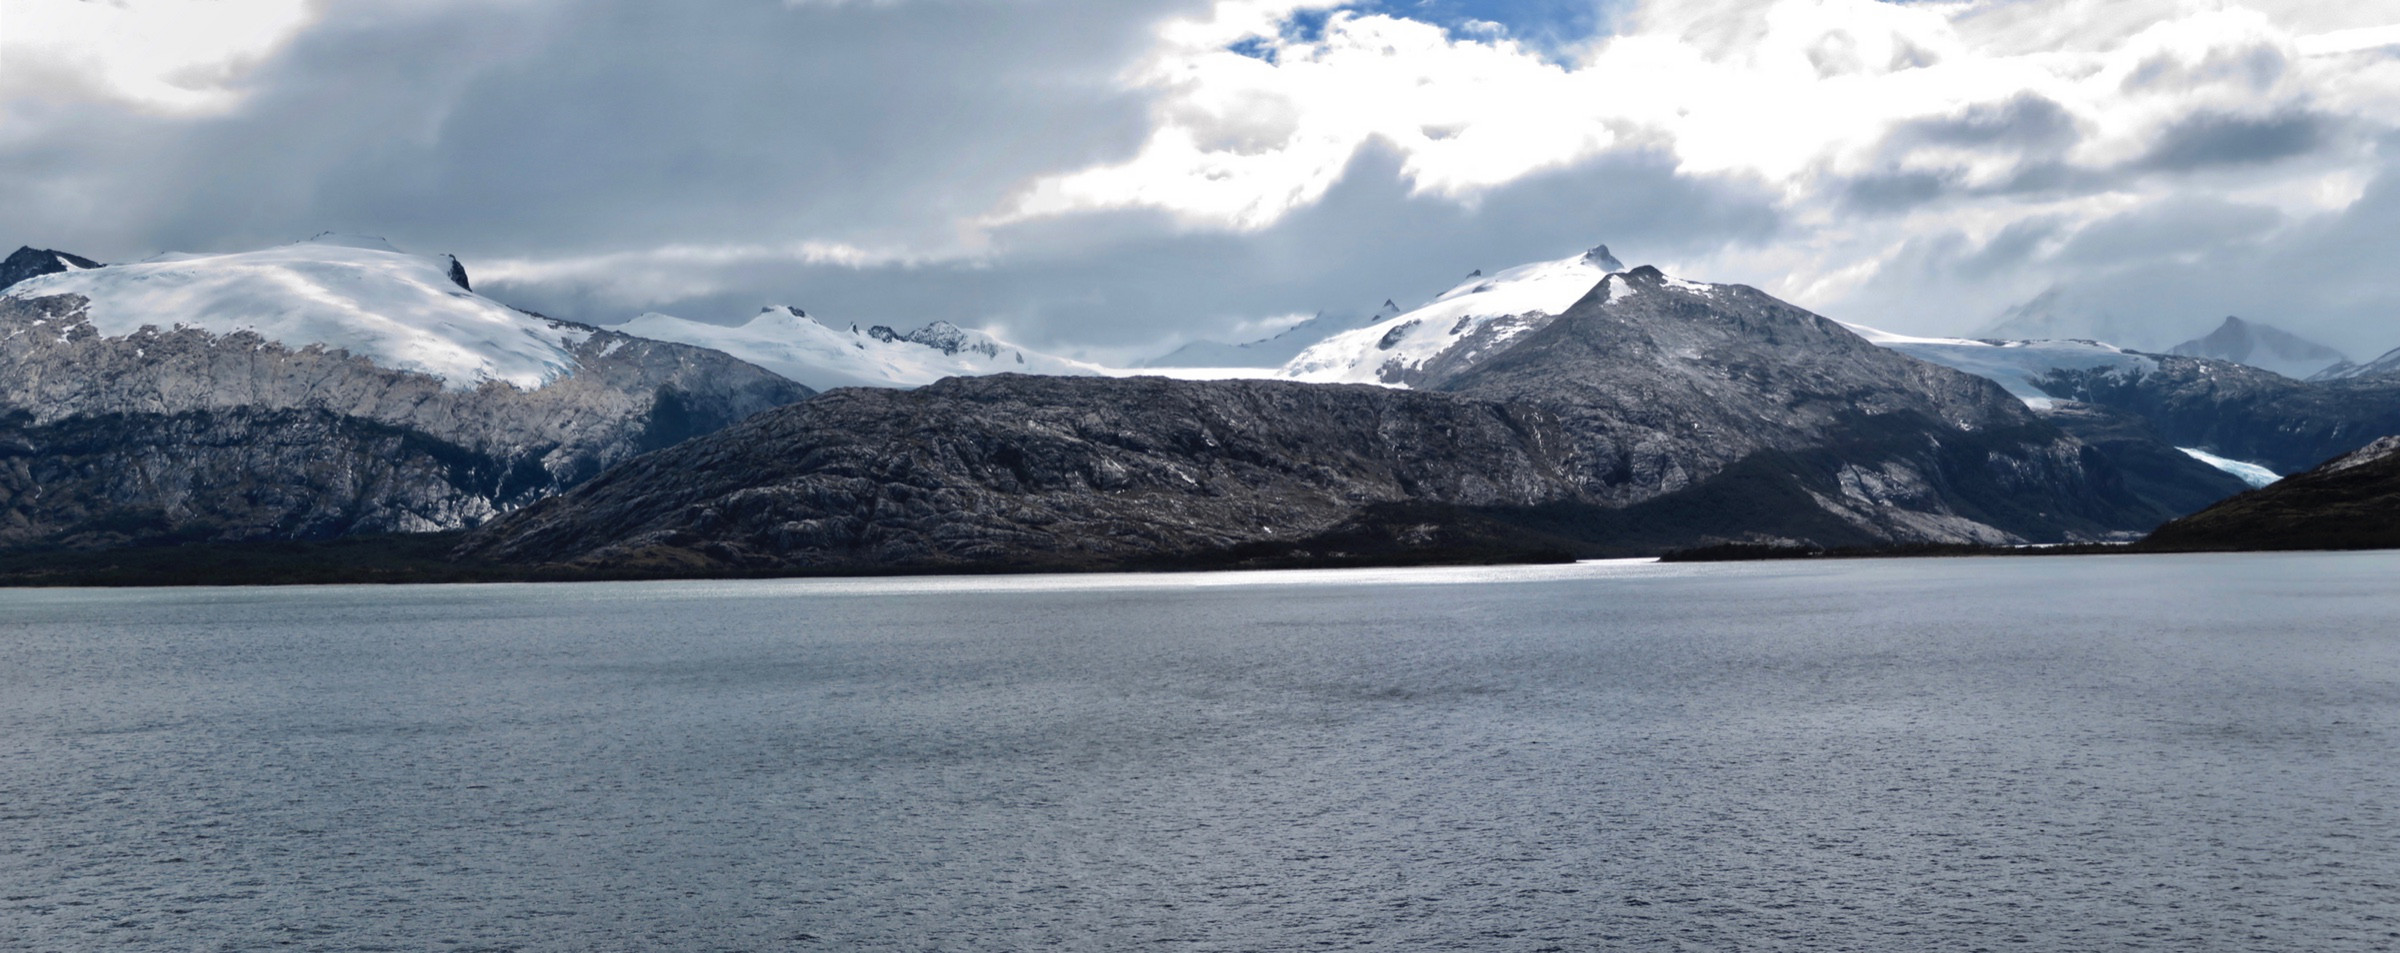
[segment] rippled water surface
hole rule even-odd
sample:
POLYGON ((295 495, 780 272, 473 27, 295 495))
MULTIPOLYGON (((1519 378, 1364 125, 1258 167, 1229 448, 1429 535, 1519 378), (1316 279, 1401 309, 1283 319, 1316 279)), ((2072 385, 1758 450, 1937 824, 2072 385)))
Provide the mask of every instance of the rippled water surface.
POLYGON ((2400 556, 2355 554, 2011 559, 999 579, 230 590, 0 592, 0 949, 232 949, 1425 950, 2369 950, 2400 944, 2400 556))

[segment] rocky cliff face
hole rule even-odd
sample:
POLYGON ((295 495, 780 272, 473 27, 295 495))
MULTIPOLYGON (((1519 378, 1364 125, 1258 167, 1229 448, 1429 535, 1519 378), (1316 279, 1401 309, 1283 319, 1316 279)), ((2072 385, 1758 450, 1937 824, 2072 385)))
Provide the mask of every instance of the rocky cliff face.
MULTIPOLYGON (((2101 536, 2141 529, 2240 488, 2216 472, 2162 446, 2147 454, 2085 444, 2038 417, 1996 383, 1874 345, 1838 324, 1747 287, 1684 282, 1641 268, 1612 276, 1557 319, 1487 362, 1431 385, 1453 392, 1538 406, 1559 417, 1579 439, 1567 458, 1586 498, 1618 507, 1714 480, 1744 460, 1774 460, 1787 489, 1875 542, 1916 541, 1999 543, 2101 536)), ((1736 471, 1749 481, 1769 478, 1755 463, 1736 471)))
POLYGON ((623 465, 564 498, 537 505, 479 533, 465 551, 480 558, 604 566, 840 569, 1121 565, 1221 551, 1254 542, 1305 541, 1376 503, 1417 502, 1465 507, 1524 506, 1573 495, 1554 455, 1567 438, 1547 416, 1500 404, 1372 388, 1259 381, 1197 382, 1002 376, 948 379, 911 392, 843 389, 623 465))
POLYGON ((475 535, 463 552, 481 558, 627 569, 883 570, 980 566, 1123 566, 1254 557, 1301 559, 1365 548, 1426 551, 1469 545, 1594 555, 1643 553, 1720 541, 1805 540, 1834 546, 1903 541, 2003 543, 2136 533, 2234 486, 2225 475, 2161 446, 2157 455, 2115 454, 2060 432, 1993 383, 1876 347, 1830 322, 1746 288, 1679 283, 1645 268, 1611 277, 1572 307, 1494 356, 1424 383, 1449 393, 1280 382, 1002 377, 950 380, 910 393, 836 392, 627 464, 572 492, 497 521, 475 535))
POLYGON ((0 412, 0 548, 40 544, 87 548, 139 542, 318 538, 357 533, 423 532, 473 525, 491 517, 511 470, 505 461, 397 428, 322 410, 237 408, 168 414, 122 413, 70 416, 39 424, 24 411, 0 412))
POLYGON ((2058 371, 2037 382, 2056 397, 2094 403, 2134 414, 2148 420, 2165 439, 2177 446, 2201 448, 2224 457, 2257 463, 2282 474, 2305 470, 2383 435, 2400 431, 2400 379, 2367 377, 2306 383, 2246 365, 2202 358, 2158 356, 2155 369, 2058 371))
POLYGON ((35 249, 24 245, 0 262, 0 289, 5 289, 30 278, 72 270, 90 269, 101 267, 99 263, 73 254, 50 249, 35 249))
POLYGON ((250 460, 249 486, 261 488, 232 515, 206 517, 226 538, 461 528, 586 480, 614 463, 806 397, 808 389, 715 352, 557 322, 573 341, 576 371, 533 390, 495 381, 460 390, 428 375, 384 368, 338 350, 286 346, 251 333, 147 328, 117 338, 103 335, 85 318, 83 298, 55 296, 31 299, 0 298, 0 410, 11 414, 24 473, 54 472, 71 462, 192 459, 201 471, 190 479, 123 482, 38 481, 13 487, 0 505, 17 514, 10 542, 76 537, 75 514, 120 509, 178 513, 214 512, 191 487, 227 485, 236 459, 250 460), (326 462, 275 456, 278 448, 297 448, 286 428, 304 426, 324 435, 326 462), (358 455, 403 436, 430 456, 394 458, 386 467, 358 455), (320 465, 387 474, 343 489, 316 476, 320 465), (72 486, 106 491, 88 505, 60 503, 72 486), (123 437, 120 451, 105 450, 112 427, 123 437))

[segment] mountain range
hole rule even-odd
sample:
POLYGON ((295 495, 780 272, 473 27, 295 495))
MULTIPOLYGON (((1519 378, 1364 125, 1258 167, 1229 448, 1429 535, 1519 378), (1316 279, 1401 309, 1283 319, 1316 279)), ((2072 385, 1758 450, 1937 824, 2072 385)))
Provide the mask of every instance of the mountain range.
MULTIPOLYGON (((1309 564, 1630 555, 1723 542, 1860 546, 1929 542, 1995 545, 2124 539, 2400 427, 2400 383, 2369 374, 2309 383, 2214 358, 2139 353, 2094 342, 1916 338, 1836 323, 1752 289, 1626 268, 1603 245, 1571 258, 1476 275, 1416 310, 1302 323, 1213 377, 1272 379, 1171 380, 1045 354, 940 320, 902 332, 771 307, 736 327, 650 314, 610 329, 521 311, 477 294, 456 258, 407 254, 375 240, 331 235, 276 249, 105 265, 56 251, 20 250, 0 308, 0 546, 86 550, 131 544, 469 531, 456 556, 469 562, 619 574, 1309 564)), ((2257 326, 2232 322, 2195 348, 2294 350, 2257 326)))
POLYGON ((477 530, 464 551, 483 558, 614 571, 839 571, 1290 563, 1410 554, 1435 558, 1491 553, 1634 554, 1718 541, 2026 543, 2130 535, 2243 488, 2226 474, 2160 446, 2151 454, 2112 452, 2069 436, 1991 382, 1877 347, 1829 321, 1745 287, 1682 282, 1647 267, 1606 274, 1559 314, 1466 321, 1453 346, 1488 348, 1490 327, 1514 329, 1490 355, 1474 361, 1439 352, 1391 370, 1412 386, 1018 376, 955 379, 905 393, 842 391, 776 411, 643 459, 477 530))

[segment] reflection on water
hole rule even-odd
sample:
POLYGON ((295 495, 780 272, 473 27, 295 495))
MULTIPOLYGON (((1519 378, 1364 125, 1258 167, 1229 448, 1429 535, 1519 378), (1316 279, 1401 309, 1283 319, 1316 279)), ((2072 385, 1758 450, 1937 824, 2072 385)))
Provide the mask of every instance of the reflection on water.
POLYGON ((1487 569, 472 587, 0 592, 0 949, 204 949, 1222 949, 2381 949, 2400 944, 2400 797, 2400 556, 2353 554, 1877 561, 1699 566, 1615 564, 1487 569))

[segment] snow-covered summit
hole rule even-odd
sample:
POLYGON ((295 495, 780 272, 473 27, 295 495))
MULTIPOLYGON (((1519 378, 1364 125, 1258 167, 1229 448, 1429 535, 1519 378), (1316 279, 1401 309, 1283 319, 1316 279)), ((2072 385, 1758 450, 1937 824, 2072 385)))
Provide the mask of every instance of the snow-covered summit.
POLYGON ((1092 375, 1106 372, 1098 365, 1029 350, 983 332, 960 328, 939 320, 905 333, 880 325, 863 327, 812 316, 796 307, 768 307, 740 326, 716 325, 654 312, 641 315, 616 329, 628 334, 716 349, 819 390, 845 386, 916 387, 945 377, 1010 372, 1061 375, 1092 375))
POLYGON ((27 279, 3 292, 18 299, 77 294, 89 301, 83 317, 104 337, 124 337, 148 326, 165 330, 184 326, 220 335, 247 331, 294 349, 315 345, 347 351, 380 367, 432 375, 451 389, 468 389, 492 380, 531 390, 575 371, 573 348, 591 335, 590 329, 529 314, 468 291, 463 268, 451 257, 408 254, 376 238, 323 234, 308 241, 256 251, 225 254, 166 254, 140 262, 61 272, 27 279))
POLYGON ((1549 322, 1623 266, 1603 245, 1574 257, 1519 266, 1485 277, 1478 272, 1424 306, 1351 331, 1336 334, 1302 352, 1283 367, 1280 376, 1304 381, 1370 383, 1405 387, 1422 378, 1435 362, 1453 363, 1495 353, 1509 341, 1549 322))
POLYGON ((1919 359, 1993 380, 2034 408, 2046 407, 2054 400, 2034 382, 2055 371, 2070 370, 2111 369, 2119 373, 2140 374, 2158 369, 2156 357, 2093 340, 1999 340, 1910 336, 1845 322, 1844 326, 1870 342, 1919 359))

